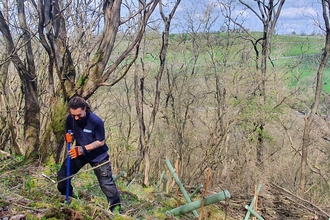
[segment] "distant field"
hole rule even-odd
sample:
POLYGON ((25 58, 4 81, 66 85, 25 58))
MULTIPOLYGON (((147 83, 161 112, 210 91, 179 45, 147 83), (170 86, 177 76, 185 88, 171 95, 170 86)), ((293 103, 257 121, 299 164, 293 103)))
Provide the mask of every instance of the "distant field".
MULTIPOLYGON (((288 59, 292 59, 291 64, 292 66, 299 61, 300 63, 292 72, 292 74, 300 74, 301 84, 309 87, 313 85, 316 75, 319 64, 320 57, 324 46, 325 41, 324 36, 275 36, 273 39, 273 48, 276 53, 281 53, 281 57, 286 58, 287 62, 282 62, 288 64, 288 59)), ((330 93, 330 61, 328 61, 328 64, 325 69, 323 75, 323 90, 330 93)), ((297 81, 293 81, 290 83, 292 86, 296 86, 297 81)))
POLYGON ((324 49, 324 36, 291 36, 277 35, 273 37, 273 41, 274 49, 277 50, 284 50, 283 56, 299 56, 303 54, 319 54, 322 50, 323 47, 324 49))
MULTIPOLYGON (((299 77, 299 87, 311 87, 315 85, 315 79, 321 55, 324 47, 325 37, 320 35, 314 36, 282 35, 274 35, 272 39, 271 52, 270 58, 276 61, 276 68, 280 68, 282 67, 294 76, 289 84, 294 87, 298 84, 297 80, 299 77)), ((204 34, 197 34, 200 39, 204 39, 205 46, 199 48, 198 60, 196 64, 201 67, 208 63, 212 62, 210 54, 210 51, 212 51, 213 58, 219 62, 223 59, 224 52, 224 45, 228 39, 235 39, 235 43, 230 45, 230 54, 226 61, 230 64, 235 65, 237 57, 244 53, 248 53, 244 46, 252 47, 252 43, 247 39, 251 39, 251 36, 247 35, 242 37, 242 33, 233 33, 229 37, 227 33, 213 33, 209 37, 211 44, 207 44, 204 34)), ((167 55, 167 59, 173 62, 191 62, 194 58, 194 51, 192 47, 181 42, 192 42, 192 35, 186 34, 170 35, 171 42, 169 52, 167 55)), ((330 93, 330 60, 323 73, 323 90, 330 93)), ((148 56, 144 57, 153 62, 159 62, 158 56, 148 56)), ((256 39, 261 38, 262 33, 254 32, 250 34, 256 39)))
MULTIPOLYGON (((324 47, 325 41, 325 36, 309 36, 287 35, 274 35, 272 40, 271 53, 271 59, 279 59, 278 65, 283 65, 283 68, 294 67, 296 68, 291 71, 291 73, 300 76, 300 82, 299 86, 303 86, 310 87, 314 85, 316 75, 319 64, 320 57, 322 53, 324 47), (298 62, 300 64, 296 67, 295 67, 298 62)), ((323 90, 330 93, 330 59, 323 73, 323 90)), ((260 33, 252 33, 253 36, 261 38, 262 34, 260 33)), ((297 82, 296 80, 292 80, 290 83, 291 86, 296 86, 297 82)))

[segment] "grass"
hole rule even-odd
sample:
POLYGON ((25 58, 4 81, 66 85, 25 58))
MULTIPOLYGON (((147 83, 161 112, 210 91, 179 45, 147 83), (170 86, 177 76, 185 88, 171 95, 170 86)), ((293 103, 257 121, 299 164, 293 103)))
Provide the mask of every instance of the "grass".
MULTIPOLYGON (((123 178, 117 179, 117 185, 121 194, 122 206, 122 214, 117 213, 113 214, 108 211, 108 207, 106 199, 100 189, 96 178, 92 170, 82 170, 73 178, 72 182, 76 194, 76 198, 71 198, 67 205, 65 201, 65 196, 60 195, 56 188, 56 183, 53 183, 50 179, 56 180, 56 172, 54 172, 54 167, 28 165, 16 167, 16 164, 9 160, 6 160, 2 167, 7 164, 6 168, 1 170, 0 193, 0 208, 5 211, 1 213, 0 218, 15 216, 21 216, 30 220, 63 219, 71 220, 86 219, 86 220, 111 219, 123 220, 132 219, 193 219, 193 213, 187 213, 180 216, 169 216, 166 212, 176 207, 177 203, 176 197, 165 193, 152 187, 142 187, 136 180, 129 188, 125 187, 130 183, 123 178), (45 178, 42 174, 47 173, 49 178, 45 178)), ((223 216, 226 214, 217 206, 210 205, 204 208, 204 213, 212 213, 213 218, 208 219, 219 219, 218 216, 223 216)), ((180 197, 180 204, 185 204, 184 198, 180 197)))
POLYGON ((286 51, 283 54, 284 57, 289 56, 301 56, 302 54, 306 55, 315 54, 320 54, 322 50, 324 47, 324 42, 325 40, 323 36, 291 36, 275 35, 273 39, 273 42, 274 50, 282 50, 286 47, 286 51))
MULTIPOLYGON (((323 50, 325 41, 325 37, 320 35, 310 36, 282 35, 274 35, 272 39, 270 59, 283 59, 283 62, 279 62, 277 68, 288 68, 288 63, 292 64, 296 62, 301 61, 300 65, 292 69, 292 73, 299 71, 302 79, 305 77, 313 78, 316 74, 319 63, 319 58, 323 50)), ((191 35, 184 35, 172 36, 167 58, 169 63, 180 64, 188 63, 195 59, 193 51, 198 49, 198 58, 196 64, 199 66, 208 66, 211 61, 210 52, 214 55, 213 59, 218 63, 222 63, 223 56, 228 56, 224 54, 226 49, 225 46, 229 36, 225 33, 214 33, 210 39, 211 44, 207 44, 205 37, 201 34, 196 36, 200 40, 199 44, 204 45, 212 45, 212 49, 208 46, 192 48, 192 44, 182 44, 182 39, 186 39, 186 41, 191 41, 191 35), (184 55, 180 54, 184 51, 184 55)), ((243 48, 252 47, 251 42, 244 39, 251 39, 251 36, 244 36, 247 38, 238 37, 242 34, 233 33, 229 41, 233 42, 230 48, 230 56, 226 58, 229 64, 236 66, 239 58, 240 54, 247 53, 243 48)), ((328 92, 330 91, 330 82, 326 81, 328 80, 327 74, 330 70, 330 66, 328 64, 325 70, 325 85, 324 90, 328 92)), ((255 32, 250 34, 256 39, 261 37, 262 33, 255 32)), ((145 57, 152 62, 158 61, 158 59, 151 60, 149 56, 145 57)), ((252 50, 249 56, 254 56, 252 50)), ((292 84, 295 84, 293 80, 292 84)), ((261 51, 260 45, 259 50, 261 51)))
MULTIPOLYGON (((213 33, 206 38, 206 34, 201 33, 194 35, 198 43, 194 49, 192 45, 192 35, 184 34, 171 35, 168 52, 166 58, 169 64, 173 65, 177 72, 184 73, 185 69, 179 69, 184 67, 192 69, 196 63, 194 70, 196 74, 200 73, 205 74, 210 71, 210 64, 213 60, 219 69, 225 55, 228 66, 237 66, 237 63, 241 56, 255 56, 252 47, 252 43, 248 39, 254 38, 253 42, 262 37, 262 33, 258 32, 253 32, 250 36, 240 33, 231 33, 229 39, 227 33, 217 33, 213 33), (227 42, 232 42, 230 48, 225 47, 227 42), (226 49, 230 50, 227 56, 226 49), (194 53, 199 53, 196 57, 194 53), (207 39, 210 40, 208 45, 207 39)), ((288 84, 293 87, 309 87, 315 85, 314 81, 319 63, 319 58, 324 47, 325 37, 320 35, 307 36, 291 35, 278 35, 274 34, 272 40, 270 58, 282 60, 277 63, 276 69, 287 69, 291 74, 291 78, 288 84), (301 62, 297 67, 291 64, 301 62), (297 79, 297 73, 299 76, 297 79)), ((144 62, 155 64, 159 64, 158 51, 148 51, 144 57, 144 62)), ((325 67, 323 80, 324 82, 323 89, 326 93, 330 92, 330 83, 329 79, 330 75, 330 63, 325 67)), ((150 43, 157 41, 159 44, 159 38, 150 39, 150 43)), ((189 74, 189 69, 185 71, 189 74)), ((260 44, 258 47, 261 52, 260 44)))

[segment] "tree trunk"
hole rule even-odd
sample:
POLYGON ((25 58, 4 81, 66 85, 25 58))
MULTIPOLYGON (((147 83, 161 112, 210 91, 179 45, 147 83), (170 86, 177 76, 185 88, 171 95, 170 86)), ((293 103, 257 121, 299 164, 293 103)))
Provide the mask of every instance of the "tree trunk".
POLYGON ((256 67, 257 75, 260 70, 260 76, 258 86, 258 90, 260 93, 260 108, 261 114, 259 117, 257 128, 257 141, 258 139, 257 148, 257 166, 263 170, 265 141, 264 134, 265 136, 266 118, 266 114, 265 110, 267 106, 266 98, 267 94, 266 88, 267 74, 267 60, 269 59, 270 49, 270 45, 273 34, 283 5, 286 0, 279 0, 275 5, 273 0, 269 0, 267 4, 266 1, 257 1, 259 11, 259 15, 252 7, 241 0, 238 1, 251 10, 259 19, 263 24, 263 34, 262 38, 255 40, 254 46, 256 53, 256 67), (259 65, 259 52, 257 48, 257 45, 260 40, 262 45, 261 54, 261 62, 259 65))
POLYGON ((329 15, 328 11, 330 10, 330 6, 328 0, 322 0, 323 18, 325 23, 326 33, 325 45, 317 72, 316 77, 317 80, 315 93, 312 108, 309 114, 305 118, 305 124, 303 136, 302 150, 301 167, 301 171, 299 189, 299 193, 302 197, 304 194, 306 184, 307 170, 308 147, 310 143, 310 133, 314 117, 317 111, 319 106, 322 89, 322 79, 325 66, 327 64, 329 55, 330 47, 330 32, 329 15))
MULTIPOLYGON (((40 20, 39 25, 39 36, 44 47, 48 54, 50 63, 49 68, 49 82, 52 89, 53 83, 52 65, 55 64, 54 67, 60 81, 61 90, 51 99, 55 102, 51 105, 50 117, 52 122, 49 126, 57 128, 54 132, 55 136, 59 133, 64 133, 59 130, 58 123, 64 115, 57 114, 57 108, 63 109, 60 105, 61 97, 65 98, 62 106, 65 106, 67 101, 74 95, 79 95, 86 99, 93 95, 96 90, 103 85, 113 85, 121 79, 129 71, 127 70, 118 80, 111 84, 106 83, 110 76, 125 58, 129 57, 131 52, 139 43, 142 38, 148 19, 158 3, 158 0, 154 0, 148 4, 144 4, 139 14, 143 15, 140 21, 140 28, 131 44, 126 49, 117 59, 112 62, 113 64, 109 66, 110 57, 113 51, 119 26, 122 25, 121 20, 121 12, 122 0, 116 0, 104 1, 103 6, 103 10, 104 20, 102 37, 97 46, 95 54, 77 79, 77 75, 71 54, 71 50, 72 46, 69 44, 67 32, 66 23, 59 6, 61 2, 57 0, 49 1, 44 2, 40 0, 38 7, 39 16, 40 20), (44 35, 44 28, 46 31, 47 39, 44 35)), ((58 148, 56 151, 58 160, 63 146, 56 136, 55 138, 58 148)), ((44 138, 43 143, 47 143, 50 141, 44 138)), ((53 152, 45 152, 45 157, 53 152)), ((44 137, 49 139, 49 133, 44 137)))
POLYGON ((2 13, 0 11, 0 30, 4 36, 4 40, 6 45, 7 53, 11 55, 11 61, 14 65, 16 69, 21 80, 22 86, 22 90, 24 94, 25 101, 24 112, 24 133, 25 155, 27 159, 32 159, 36 158, 38 150, 39 144, 40 112, 39 105, 37 99, 38 96, 37 91, 37 78, 35 72, 33 56, 32 52, 31 39, 25 20, 25 16, 24 7, 23 1, 18 1, 18 12, 20 19, 20 25, 24 31, 23 36, 25 52, 26 54, 27 66, 25 66, 17 54, 11 34, 8 26, 4 18, 2 13))
POLYGON ((162 77, 165 67, 166 54, 168 46, 169 35, 169 31, 171 20, 181 0, 177 0, 168 18, 163 14, 162 7, 162 3, 159 4, 161 16, 162 16, 165 26, 164 31, 162 35, 162 43, 159 58, 160 56, 160 64, 156 78, 155 94, 152 111, 150 116, 149 123, 148 127, 146 128, 143 110, 143 100, 144 80, 143 76, 140 80, 140 84, 138 86, 138 77, 136 69, 134 82, 135 86, 136 109, 139 120, 139 138, 140 158, 137 159, 134 164, 130 169, 129 173, 136 172, 134 169, 140 168, 143 160, 145 164, 144 169, 144 185, 147 186, 149 185, 150 161, 150 139, 152 134, 155 121, 159 106, 160 101, 161 85, 161 81, 162 77))
MULTIPOLYGON (((3 122, 2 130, 0 129, 2 136, 0 144, 0 149, 4 150, 6 146, 9 146, 10 153, 14 153, 17 155, 24 155, 24 153, 17 142, 17 138, 15 125, 12 118, 12 112, 9 103, 10 103, 9 98, 10 94, 7 93, 7 79, 10 60, 5 60, 10 56, 5 50, 2 55, 4 59, 0 61, 4 64, 0 66, 0 103, 1 119, 3 122), (4 130, 7 129, 7 132, 4 130)), ((3 1, 4 9, 4 17, 7 22, 8 20, 8 1, 3 1)))

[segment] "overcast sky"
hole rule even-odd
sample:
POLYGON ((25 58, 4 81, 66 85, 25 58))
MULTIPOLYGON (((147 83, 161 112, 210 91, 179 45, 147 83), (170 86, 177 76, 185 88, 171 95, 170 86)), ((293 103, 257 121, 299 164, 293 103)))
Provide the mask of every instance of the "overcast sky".
MULTIPOLYGON (((181 32, 180 29, 188 27, 190 25, 182 25, 184 21, 193 24, 195 31, 200 28, 197 21, 199 19, 205 18, 205 12, 208 5, 212 13, 212 18, 218 17, 212 24, 212 30, 219 30, 221 26, 223 26, 224 18, 219 7, 224 6, 218 3, 221 2, 232 2, 231 16, 233 17, 237 16, 239 22, 244 20, 244 27, 245 27, 253 31, 259 31, 263 29, 261 23, 250 10, 243 10, 242 5, 236 0, 182 0, 175 17, 178 25, 173 27, 173 32, 181 32), (178 26, 181 22, 181 27, 178 26)), ((320 0, 286 0, 283 7, 280 17, 277 23, 276 30, 277 34, 291 34, 293 31, 299 34, 323 33, 315 24, 317 20, 323 21, 321 9, 320 0)), ((256 1, 254 0, 243 0, 258 11, 256 1)), ((167 4, 171 4, 171 0, 168 0, 167 4)))

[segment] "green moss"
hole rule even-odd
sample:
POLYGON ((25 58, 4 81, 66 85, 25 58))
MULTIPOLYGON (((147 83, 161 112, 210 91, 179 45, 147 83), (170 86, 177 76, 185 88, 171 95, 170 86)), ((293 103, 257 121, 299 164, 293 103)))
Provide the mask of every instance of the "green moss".
POLYGON ((5 207, 11 204, 11 203, 8 202, 3 200, 0 200, 0 207, 5 207))
POLYGON ((116 220, 132 220, 135 218, 120 215, 115 216, 113 219, 116 220))
POLYGON ((61 142, 61 141, 63 138, 63 136, 65 128, 65 123, 67 111, 67 107, 63 102, 59 101, 58 101, 54 104, 51 119, 51 128, 53 132, 55 135, 55 139, 57 143, 61 142))
POLYGON ((157 208, 157 209, 153 211, 153 216, 157 219, 166 219, 167 217, 167 215, 165 214, 167 210, 166 210, 162 208, 157 208))
POLYGON ((162 203, 164 206, 172 208, 172 207, 176 207, 177 203, 176 199, 172 198, 170 198, 168 199, 163 201, 163 203, 162 203))
POLYGON ((88 77, 86 73, 85 73, 78 79, 77 84, 78 87, 82 87, 87 83, 88 79, 88 77))
POLYGON ((50 157, 46 162, 45 160, 45 165, 50 166, 55 164, 55 161, 54 157, 50 157))
POLYGON ((81 201, 73 199, 71 203, 70 202, 70 207, 77 211, 82 212, 84 212, 84 207, 82 205, 81 201))

